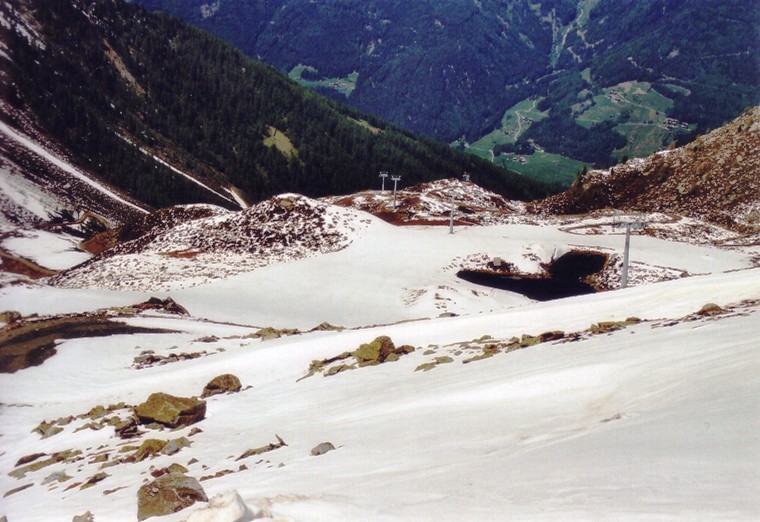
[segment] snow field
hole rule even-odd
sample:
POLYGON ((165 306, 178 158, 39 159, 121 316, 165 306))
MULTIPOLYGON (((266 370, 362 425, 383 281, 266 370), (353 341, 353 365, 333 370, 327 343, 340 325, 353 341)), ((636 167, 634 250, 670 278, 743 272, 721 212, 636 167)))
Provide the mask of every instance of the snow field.
MULTIPOLYGON (((57 288, 32 283, 0 287, 0 310, 16 310, 25 315, 73 312, 139 303, 151 296, 172 297, 191 312, 191 319, 152 312, 124 320, 130 324, 176 331, 60 341, 57 354, 41 365, 0 377, 0 493, 31 483, 32 487, 4 496, 0 510, 12 522, 71 518, 90 510, 97 520, 135 520, 137 491, 155 469, 179 462, 202 484, 209 498, 222 493, 233 511, 236 491, 253 512, 281 521, 362 520, 383 521, 528 520, 752 520, 760 517, 760 503, 747 493, 760 487, 760 439, 757 337, 759 325, 760 269, 753 267, 754 248, 730 249, 633 236, 631 260, 657 270, 687 270, 691 277, 543 303, 460 281, 455 274, 462 267, 498 256, 528 273, 575 247, 621 254, 624 236, 575 234, 547 224, 457 228, 452 236, 445 227, 394 227, 364 214, 328 209, 327 217, 350 244, 342 250, 299 259, 276 259, 268 265, 190 287, 140 292, 57 288), (43 421, 85 413, 97 405, 138 404, 157 391, 183 396, 198 395, 210 379, 225 372, 239 376, 245 389, 236 395, 210 397, 202 431, 189 438, 193 426, 174 431, 152 431, 137 440, 190 438, 192 445, 173 455, 101 468, 100 453, 116 460, 124 443, 110 429, 74 431, 88 420, 73 421, 63 432, 43 440, 31 431, 43 421), (349 352, 381 335, 389 335, 397 346, 410 343, 418 349, 395 362, 304 379, 312 362, 349 352), (555 330, 580 333, 599 321, 621 321, 633 315, 646 321, 609 334, 585 335, 578 341, 542 344, 463 365, 488 343, 555 330), (8 475, 20 457, 39 452, 50 454, 71 449, 82 451, 82 460, 51 465, 18 480, 8 475), (354 329, 303 334, 265 341, 245 337, 266 326, 307 330, 325 321, 354 329), (199 352, 203 357, 137 370, 132 363, 146 349, 160 355, 199 352), (724 307, 746 303, 718 317, 681 321, 710 301, 724 307), (279 435, 288 446, 238 461, 243 452, 275 442, 279 435), (108 475, 90 489, 67 488, 102 471, 108 475), (337 449, 316 458, 310 449, 329 440, 337 449), (41 482, 58 470, 73 477, 62 484, 41 482), (430 371, 414 371, 437 358, 445 358, 430 371)), ((43 263, 66 244, 28 235, 6 239, 4 245, 43 263)), ((150 256, 129 254, 112 266, 124 277, 150 276, 150 256)), ((171 256, 162 256, 163 272, 177 271, 178 280, 194 275, 171 256)), ((189 518, 196 506, 160 520, 179 522, 189 518)), ((232 258, 221 257, 205 271, 224 270, 232 258)), ((164 237, 161 250, 178 246, 164 237)))
MULTIPOLYGON (((760 485, 757 455, 760 424, 747 414, 760 406, 756 377, 760 364, 755 348, 760 318, 755 307, 725 317, 664 325, 700 308, 708 300, 724 305, 760 295, 757 269, 681 280, 548 303, 537 303, 494 314, 416 322, 363 330, 317 333, 262 341, 239 338, 251 329, 160 317, 130 319, 133 324, 171 327, 188 333, 64 341, 59 353, 41 366, 3 377, 3 469, 10 469, 19 457, 33 452, 115 445, 111 430, 66 432, 42 441, 28 432, 42 420, 85 412, 94 405, 120 402, 139 403, 154 391, 193 396, 212 376, 232 371, 253 388, 234 395, 212 397, 192 446, 174 456, 108 468, 109 478, 89 490, 49 491, 39 485, 5 498, 9 520, 46 520, 44 512, 68 517, 91 509, 97 519, 134 520, 136 491, 149 467, 199 460, 189 471, 195 477, 245 465, 250 469, 202 482, 209 496, 236 489, 248 505, 267 509, 276 520, 501 520, 505 519, 562 520, 573 517, 607 520, 727 518, 748 521, 760 514, 760 504, 746 493, 760 485), (549 343, 465 365, 455 353, 458 343, 489 334, 497 339, 552 329, 581 330, 594 322, 634 315, 653 320, 620 331, 566 344, 549 343), (422 348, 396 362, 355 370, 327 378, 317 375, 301 381, 311 360, 336 355, 382 334, 422 348), (129 369, 131 359, 146 347, 165 354, 173 348, 215 352, 207 357, 143 370, 129 369), (256 458, 234 461, 244 450, 273 442, 277 433, 289 445, 256 458), (413 371, 421 363, 445 354, 455 359, 428 372, 413 371), (323 441, 332 441, 338 449, 320 457, 309 456, 309 449, 323 441), (211 344, 192 342, 199 334, 212 332, 223 339, 211 344), (102 490, 121 486, 128 487, 106 497, 102 490)), ((0 485, 4 491, 23 483, 2 475, 0 485)), ((189 432, 188 428, 175 433, 161 432, 148 435, 173 439, 189 432)), ((98 464, 84 466, 77 479, 95 474, 98 464)), ((184 521, 191 509, 163 520, 184 521)), ((33 475, 36 484, 52 467, 33 475)))

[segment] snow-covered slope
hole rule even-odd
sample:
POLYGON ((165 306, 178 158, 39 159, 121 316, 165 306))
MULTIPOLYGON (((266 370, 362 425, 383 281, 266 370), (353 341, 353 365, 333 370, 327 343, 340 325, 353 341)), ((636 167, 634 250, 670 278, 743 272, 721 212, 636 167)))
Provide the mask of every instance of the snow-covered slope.
MULTIPOLYGON (((757 519, 760 503, 752 492, 760 486, 757 410, 760 404, 756 334, 760 325, 760 278, 756 269, 680 280, 548 303, 530 304, 495 313, 340 332, 321 332, 264 340, 248 336, 256 330, 155 314, 125 320, 134 325, 170 328, 180 332, 65 341, 44 365, 2 376, 0 488, 4 495, 2 511, 10 521, 68 520, 89 510, 97 520, 135 520, 137 491, 158 470, 175 463, 185 466, 211 497, 234 489, 260 515, 273 520, 526 520, 757 519), (183 396, 197 395, 212 376, 234 372, 245 386, 241 393, 209 397, 206 420, 178 431, 151 431, 136 440, 121 441, 110 427, 81 429, 98 418, 88 413, 97 405, 138 404, 156 390, 183 396), (303 379, 313 362, 350 351, 380 335, 418 348, 398 361, 303 379), (185 436, 192 444, 176 453, 135 462, 121 461, 146 439, 174 440, 185 436), (183 352, 202 352, 199 358, 137 370, 133 360, 148 347, 160 356, 183 352), (563 329, 565 338, 515 350, 511 338, 563 329), (36 453, 61 455, 61 460, 20 476, 18 459, 36 453), (61 424, 62 431, 43 440, 31 431, 42 422, 70 417, 83 416, 61 424), (589 328, 601 321, 622 321, 634 315, 643 320, 605 329, 589 328), (278 437, 286 444, 254 457, 238 459, 249 449, 277 445, 278 437), (329 440, 337 449, 314 457, 310 449, 329 440), (696 314, 708 301, 720 305, 696 314), (490 352, 493 356, 465 362, 490 352)), ((155 520, 184 521, 198 506, 155 520)), ((317 308, 323 296, 304 296, 317 308)), ((124 416, 129 412, 116 406, 109 415, 124 416)))
MULTIPOLYGON (((0 280, 0 310, 7 325, 0 332, 0 365, 7 367, 5 350, 30 349, 29 358, 42 364, 0 375, 0 515, 11 521, 69 520, 88 511, 98 520, 136 520, 139 489, 173 465, 183 466, 213 500, 155 520, 229 522, 240 502, 259 518, 286 521, 354 520, 389 521, 422 520, 753 520, 760 517, 760 504, 751 493, 760 487, 760 441, 757 332, 760 327, 760 250, 742 236, 699 221, 663 214, 637 214, 648 226, 632 236, 630 288, 538 303, 520 295, 464 282, 455 275, 461 268, 484 269, 498 257, 523 274, 537 274, 570 250, 593 251, 609 258, 603 273, 612 289, 617 286, 624 239, 615 213, 543 218, 520 212, 489 214, 501 224, 474 226, 395 226, 362 211, 287 193, 238 213, 206 205, 169 208, 145 217, 108 236, 118 245, 49 281, 0 280), (239 393, 208 397, 205 420, 177 430, 140 427, 142 434, 126 441, 114 430, 153 392, 196 397, 213 377, 232 372, 244 385, 239 393), (361 345, 388 335, 399 349, 380 364, 366 364, 361 345), (191 315, 176 315, 134 306, 152 295, 175 298, 191 315), (65 325, 91 322, 120 331, 106 338, 71 334, 65 325), (171 443, 168 450, 150 456, 138 449, 152 439, 171 443), (34 345, 46 326, 61 329, 51 346, 34 345), (325 441, 336 449, 315 457, 310 451, 325 441), (31 348, 57 352, 42 363, 31 348)), ((51 267, 73 264, 71 245, 58 235, 15 231, 10 222, 1 248, 51 267)))

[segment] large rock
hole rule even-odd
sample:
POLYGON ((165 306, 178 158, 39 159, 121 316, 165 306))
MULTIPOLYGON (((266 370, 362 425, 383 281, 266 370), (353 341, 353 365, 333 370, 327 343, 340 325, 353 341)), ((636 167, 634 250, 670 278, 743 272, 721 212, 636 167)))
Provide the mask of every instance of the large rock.
POLYGON ((213 395, 225 393, 236 393, 240 391, 242 386, 239 378, 231 374, 223 374, 214 378, 205 386, 201 395, 202 398, 206 398, 213 395))
POLYGON ((148 400, 135 408, 135 413, 142 424, 158 423, 171 428, 193 424, 205 418, 206 402, 195 398, 176 397, 165 393, 154 393, 149 396, 148 400))
POLYGON ((387 336, 378 337, 370 343, 363 344, 352 354, 360 363, 373 362, 379 363, 384 362, 388 355, 395 352, 395 346, 391 339, 387 336))
POLYGON ((168 515, 184 509, 199 501, 207 502, 208 498, 200 484, 195 478, 178 473, 170 473, 142 486, 138 491, 138 522, 152 517, 168 515))
POLYGON ((351 353, 357 360, 359 366, 371 365, 386 362, 392 362, 398 360, 400 356, 408 354, 416 350, 414 347, 407 345, 396 347, 391 339, 387 336, 379 336, 370 343, 362 344, 358 349, 351 353))

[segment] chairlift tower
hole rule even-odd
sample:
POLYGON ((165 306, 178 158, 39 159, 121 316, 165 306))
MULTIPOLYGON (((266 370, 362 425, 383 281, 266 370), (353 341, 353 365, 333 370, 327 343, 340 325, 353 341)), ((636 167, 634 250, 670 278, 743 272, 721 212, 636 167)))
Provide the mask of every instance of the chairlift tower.
POLYGON ((391 180, 394 182, 393 195, 393 208, 395 212, 396 206, 396 198, 397 186, 397 182, 401 180, 401 176, 391 176, 391 180))
POLYGON ((379 176, 381 178, 382 182, 381 189, 381 193, 384 193, 384 186, 385 180, 388 176, 389 175, 387 171, 380 171, 379 176))
POLYGON ((451 203, 450 210, 450 215, 449 234, 453 234, 454 217, 455 207, 455 198, 456 192, 452 189, 450 192, 451 203))
POLYGON ((623 261, 620 288, 626 288, 628 283, 629 254, 630 248, 630 236, 631 230, 638 230, 642 229, 646 226, 645 222, 636 220, 632 217, 621 217, 616 215, 613 220, 613 228, 625 227, 625 240, 623 261))

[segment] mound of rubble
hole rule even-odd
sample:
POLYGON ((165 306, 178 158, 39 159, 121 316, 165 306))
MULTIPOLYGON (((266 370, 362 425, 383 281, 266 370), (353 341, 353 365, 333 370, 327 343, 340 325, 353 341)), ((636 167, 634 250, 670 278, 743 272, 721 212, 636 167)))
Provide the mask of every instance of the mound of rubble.
POLYGON ((368 223, 359 213, 295 194, 284 194, 262 202, 246 210, 234 212, 208 206, 195 206, 190 210, 161 211, 135 225, 128 225, 129 231, 116 233, 132 238, 114 246, 87 262, 50 279, 50 284, 72 288, 94 287, 125 290, 168 290, 201 284, 279 262, 295 260, 320 254, 338 251, 348 246, 368 223))
POLYGON ((395 197, 392 190, 380 191, 365 191, 346 196, 323 198, 336 205, 358 209, 372 214, 388 222, 398 225, 449 225, 453 198, 455 225, 481 225, 498 224, 510 222, 510 217, 525 214, 525 204, 518 201, 512 201, 470 182, 456 179, 442 179, 409 187, 396 192, 395 197))

